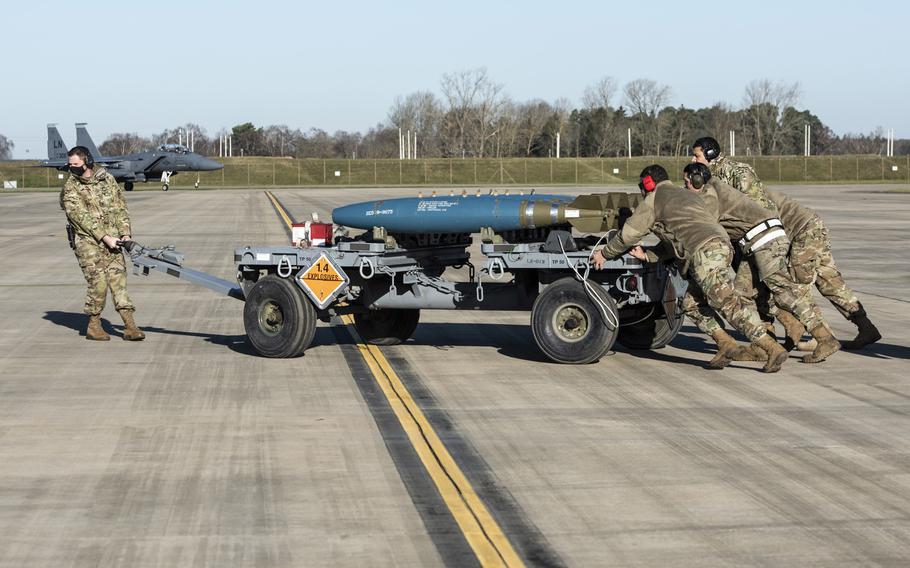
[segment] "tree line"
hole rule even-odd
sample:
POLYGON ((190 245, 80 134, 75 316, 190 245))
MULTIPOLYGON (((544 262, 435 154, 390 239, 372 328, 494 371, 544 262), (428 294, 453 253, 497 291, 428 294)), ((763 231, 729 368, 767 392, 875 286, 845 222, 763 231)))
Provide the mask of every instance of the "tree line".
MULTIPOLYGON (((221 137, 231 135, 233 155, 282 156, 301 158, 398 158, 400 149, 399 130, 416 138, 416 155, 421 158, 460 157, 555 157, 558 134, 562 157, 614 157, 631 155, 670 156, 686 155, 694 138, 707 135, 715 137, 726 150, 729 130, 735 131, 737 155, 801 155, 804 150, 804 128, 811 125, 813 155, 857 154, 885 154, 887 142, 881 127, 865 134, 836 134, 809 110, 797 108, 801 86, 761 78, 746 85, 740 109, 722 102, 698 110, 669 104, 673 96, 671 87, 643 77, 621 85, 612 77, 601 78, 585 88, 580 105, 573 106, 567 99, 515 101, 504 93, 504 86, 490 77, 485 67, 446 74, 441 78, 438 95, 426 89, 395 98, 385 120, 364 132, 293 129, 285 125, 257 126, 248 122, 210 135, 198 124, 185 124, 145 138, 134 133, 114 133, 99 148, 105 155, 121 155, 183 140, 192 132, 196 152, 217 157, 221 137)), ((0 159, 9 159, 13 143, 0 135, 0 159)), ((895 154, 910 154, 910 140, 896 140, 895 154)))

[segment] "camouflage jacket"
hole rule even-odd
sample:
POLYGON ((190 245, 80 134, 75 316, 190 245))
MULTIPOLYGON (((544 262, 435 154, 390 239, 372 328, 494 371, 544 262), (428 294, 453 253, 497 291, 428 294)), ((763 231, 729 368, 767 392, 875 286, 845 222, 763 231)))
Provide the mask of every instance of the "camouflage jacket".
POLYGON ((772 201, 778 206, 780 213, 780 218, 787 232, 794 238, 811 226, 816 226, 820 221, 816 213, 810 209, 801 205, 794 200, 780 193, 768 190, 767 194, 772 201))
POLYGON ((728 184, 717 178, 712 177, 699 193, 704 201, 709 212, 715 216, 720 224, 726 231, 731 240, 738 240, 743 238, 748 231, 763 221, 775 218, 774 214, 728 184))
POLYGON ((660 240, 662 245, 655 249, 661 251, 660 257, 665 258, 675 257, 685 260, 707 242, 713 239, 719 239, 725 242, 729 240, 725 230, 718 224, 716 216, 709 213, 702 198, 694 193, 674 185, 668 181, 661 181, 635 209, 633 215, 627 219, 622 229, 613 235, 600 250, 606 259, 615 258, 638 243, 643 237, 652 231, 660 240))
POLYGON ((768 198, 763 187, 762 182, 752 167, 745 163, 731 160, 722 153, 708 165, 711 174, 745 194, 765 208, 777 215, 778 211, 776 205, 768 198))
POLYGON ((116 238, 131 233, 128 211, 121 188, 112 175, 99 165, 95 165, 92 176, 88 179, 70 174, 60 194, 60 206, 65 211, 68 222, 73 226, 77 237, 90 238, 99 243, 106 234, 116 238))

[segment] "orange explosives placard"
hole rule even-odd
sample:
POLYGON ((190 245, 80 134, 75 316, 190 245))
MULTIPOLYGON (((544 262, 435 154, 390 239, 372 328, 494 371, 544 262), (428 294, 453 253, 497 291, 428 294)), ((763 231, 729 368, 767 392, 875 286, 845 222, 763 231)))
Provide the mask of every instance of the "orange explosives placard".
POLYGON ((344 287, 347 280, 346 275, 323 253, 317 261, 298 277, 301 283, 320 309, 324 308, 334 299, 334 295, 344 287))

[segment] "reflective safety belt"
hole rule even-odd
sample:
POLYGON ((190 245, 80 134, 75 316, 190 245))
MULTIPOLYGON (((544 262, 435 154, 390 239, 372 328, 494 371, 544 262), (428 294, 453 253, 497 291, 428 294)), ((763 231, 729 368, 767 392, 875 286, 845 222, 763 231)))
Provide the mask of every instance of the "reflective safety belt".
POLYGON ((748 250, 750 252, 757 250, 769 242, 776 239, 787 236, 782 224, 779 218, 773 218, 764 221, 756 225, 747 231, 744 237, 738 241, 744 251, 748 250), (751 246, 747 247, 750 242, 751 246))

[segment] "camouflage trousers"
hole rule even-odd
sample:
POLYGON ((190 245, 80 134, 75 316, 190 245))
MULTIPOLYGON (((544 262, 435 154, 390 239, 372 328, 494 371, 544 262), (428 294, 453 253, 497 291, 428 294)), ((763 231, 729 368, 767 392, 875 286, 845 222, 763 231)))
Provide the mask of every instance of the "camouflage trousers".
POLYGON ((733 285, 734 274, 730 264, 734 253, 729 242, 719 239, 712 239, 692 254, 688 275, 692 284, 683 300, 683 310, 702 330, 709 334, 722 326, 716 315, 718 313, 751 341, 759 340, 767 331, 754 305, 745 300, 733 285))
POLYGON ((853 291, 848 288, 833 259, 828 232, 821 219, 816 216, 802 232, 793 238, 790 254, 790 270, 793 280, 803 288, 802 293, 811 297, 811 287, 813 283, 821 294, 830 301, 841 314, 846 318, 859 310, 859 300, 853 291))
POLYGON ((122 252, 108 250, 106 246, 85 238, 77 238, 75 242, 75 253, 81 269, 88 285, 84 309, 84 313, 91 315, 98 315, 103 311, 106 301, 107 290, 110 289, 116 309, 134 311, 135 307, 128 295, 126 289, 126 270, 124 257, 122 252))
MULTIPOLYGON (((821 312, 813 300, 811 293, 807 293, 807 286, 795 282, 789 269, 791 244, 788 239, 778 238, 750 255, 747 264, 757 273, 758 279, 770 292, 771 297, 768 303, 768 312, 772 311, 772 306, 785 310, 797 318, 807 330, 812 330, 824 323, 821 312)), ((759 312, 763 311, 764 306, 759 305, 759 312)))
MULTIPOLYGON (((775 314, 779 308, 792 313, 809 331, 825 323, 821 312, 815 303, 807 286, 794 281, 789 270, 788 256, 791 244, 787 239, 779 238, 767 244, 763 247, 744 257, 737 270, 734 282, 734 288, 743 299, 745 305, 757 310, 761 314, 775 314)), ((693 295, 692 299, 684 298, 683 308, 696 325, 708 334, 722 326, 715 313, 705 304, 705 300, 693 295), (686 305, 692 302, 699 302, 699 305, 686 305)))

